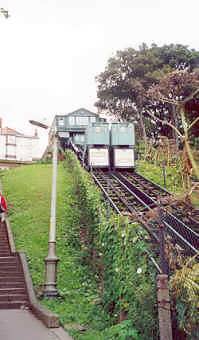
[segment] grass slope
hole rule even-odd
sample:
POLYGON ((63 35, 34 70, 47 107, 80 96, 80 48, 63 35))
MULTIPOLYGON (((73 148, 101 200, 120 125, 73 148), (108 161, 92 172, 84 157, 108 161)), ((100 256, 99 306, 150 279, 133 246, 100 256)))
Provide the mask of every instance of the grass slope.
MULTIPOLYGON (((141 161, 137 162, 137 166, 136 170, 141 174, 147 178, 153 181, 163 187, 164 187, 164 183, 163 170, 161 167, 150 163, 146 161, 140 160, 141 161)), ((171 192, 176 193, 182 193, 183 191, 180 173, 177 166, 173 166, 173 167, 166 166, 166 189, 171 192)))
MULTIPOLYGON (((48 234, 50 203, 51 175, 52 170, 51 165, 47 165, 33 165, 14 169, 14 170, 3 172, 1 178, 4 192, 7 198, 9 206, 9 217, 16 244, 17 250, 26 252, 35 289, 39 291, 44 281, 44 259, 47 254, 48 234)), ((57 224, 57 254, 60 260, 58 267, 58 289, 62 297, 55 300, 45 300, 42 302, 52 310, 59 314, 63 324, 69 323, 88 324, 93 306, 93 301, 97 296, 97 291, 95 286, 95 282, 85 266, 83 267, 79 262, 79 253, 70 247, 67 243, 67 229, 71 227, 73 223, 78 223, 76 216, 75 208, 71 209, 71 205, 75 206, 74 198, 70 188, 70 176, 66 176, 66 171, 61 165, 58 170, 57 224)))
MULTIPOLYGON (((61 297, 53 300, 45 299, 41 302, 58 314, 66 329, 75 328, 74 325, 85 325, 87 329, 83 333, 77 330, 71 332, 75 339, 88 340, 107 340, 118 339, 118 334, 124 334, 119 340, 126 340, 126 334, 131 334, 130 339, 146 339, 151 330, 146 331, 145 337, 136 335, 136 329, 131 329, 132 319, 140 330, 147 324, 155 325, 154 313, 148 313, 154 307, 153 303, 147 306, 152 295, 155 299, 152 289, 153 278, 149 276, 150 272, 146 267, 144 252, 146 246, 143 242, 139 243, 137 239, 129 237, 128 248, 125 243, 126 237, 122 231, 119 239, 120 230, 113 225, 113 231, 109 228, 104 228, 104 238, 101 245, 107 244, 105 251, 107 256, 103 257, 112 263, 106 267, 107 277, 105 281, 107 287, 105 293, 124 294, 129 302, 130 320, 125 320, 119 324, 115 324, 114 320, 118 315, 110 317, 101 304, 96 303, 99 299, 95 276, 86 265, 82 263, 82 254, 79 248, 74 246, 79 236, 79 231, 82 221, 82 211, 86 206, 83 202, 81 207, 79 194, 74 192, 75 188, 74 183, 74 168, 71 172, 71 165, 64 168, 61 163, 58 170, 57 191, 57 254, 60 260, 58 267, 58 289, 61 297), (123 287, 119 276, 127 278, 123 287), (143 266, 141 276, 137 272, 137 267, 143 266), (112 270, 114 265, 118 267, 113 276, 112 270), (126 263, 130 269, 123 273, 126 263), (123 242, 128 252, 124 253, 123 242), (121 288, 128 291, 121 293, 121 288), (130 252, 132 247, 135 252, 130 252), (136 246, 132 246, 135 240, 136 246), (139 259, 138 251, 141 255, 139 259), (115 291, 112 292, 113 286, 115 291)), ((9 204, 9 216, 16 244, 17 249, 25 252, 28 258, 31 273, 36 291, 40 291, 44 280, 44 260, 47 255, 48 236, 52 168, 50 164, 39 164, 17 168, 1 173, 3 188, 9 204)), ((108 305, 112 296, 105 296, 108 305)), ((134 231, 129 230, 129 235, 134 231)), ((95 193, 95 187, 91 188, 95 193)), ((92 193, 92 203, 94 198, 92 193)))

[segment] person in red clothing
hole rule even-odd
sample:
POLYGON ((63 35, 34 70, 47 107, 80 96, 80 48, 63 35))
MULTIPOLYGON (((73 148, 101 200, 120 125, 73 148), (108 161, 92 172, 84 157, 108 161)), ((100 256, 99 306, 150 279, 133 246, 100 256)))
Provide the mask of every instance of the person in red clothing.
POLYGON ((5 214, 7 211, 7 204, 5 199, 1 192, 0 193, 0 221, 3 222, 4 222, 5 218, 5 214))

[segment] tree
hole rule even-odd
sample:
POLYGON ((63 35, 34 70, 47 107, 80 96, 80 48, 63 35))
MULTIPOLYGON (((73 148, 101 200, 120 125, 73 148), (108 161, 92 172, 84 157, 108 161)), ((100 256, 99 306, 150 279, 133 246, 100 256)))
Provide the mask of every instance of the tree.
MULTIPOLYGON (((96 78, 98 87, 97 93, 98 99, 96 106, 101 110, 116 116, 119 119, 139 122, 140 129, 142 132, 142 136, 146 139, 145 123, 144 118, 148 109, 149 102, 146 93, 151 86, 159 83, 163 76, 175 69, 184 69, 188 67, 191 70, 199 65, 199 52, 187 48, 189 47, 178 44, 165 45, 160 47, 154 44, 149 47, 143 43, 138 50, 131 48, 116 53, 115 57, 109 59, 106 69, 96 78)), ((170 106, 164 104, 162 111, 167 115, 170 110, 170 106)), ((150 109, 152 104, 150 102, 150 109)))
MULTIPOLYGON (((191 173, 189 173, 192 168, 199 179, 199 171, 195 162, 191 151, 190 142, 190 132, 193 128, 199 121, 199 111, 193 121, 190 121, 189 103, 195 100, 199 94, 199 72, 190 72, 186 69, 182 70, 178 70, 169 74, 162 79, 157 85, 151 86, 147 93, 149 98, 153 105, 153 111, 148 111, 148 115, 157 122, 158 122, 162 125, 166 125, 173 129, 180 138, 183 145, 183 167, 185 175, 188 178, 191 173), (180 120, 180 126, 176 126, 173 122, 167 119, 159 119, 159 103, 168 104, 172 105, 175 109, 175 113, 176 117, 180 120)), ((187 180, 186 187, 189 187, 187 180)))

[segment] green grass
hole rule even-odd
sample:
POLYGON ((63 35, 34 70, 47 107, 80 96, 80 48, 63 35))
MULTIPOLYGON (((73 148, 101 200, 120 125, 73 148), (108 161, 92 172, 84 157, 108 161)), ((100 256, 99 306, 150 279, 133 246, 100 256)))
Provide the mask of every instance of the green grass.
MULTIPOLYGON (((184 188, 183 188, 181 175, 177 165, 168 167, 166 167, 166 189, 170 192, 177 196, 175 197, 181 198, 186 193, 184 188)), ((137 166, 136 170, 141 174, 147 178, 158 184, 163 187, 164 187, 164 183, 163 170, 161 167, 142 160, 141 160, 137 162, 137 166)), ((199 208, 199 192, 197 191, 193 192, 190 197, 192 204, 195 208, 199 208)))
MULTIPOLYGON (((110 287, 106 287, 105 296, 108 291, 112 292, 113 282, 118 285, 118 290, 130 286, 131 290, 126 292, 131 310, 130 319, 119 324, 115 324, 114 316, 110 317, 107 312, 103 310, 96 283, 96 274, 82 261, 82 252, 79 246, 75 246, 79 236, 79 232, 82 221, 83 211, 81 211, 80 198, 77 193, 74 174, 71 170, 71 164, 65 168, 60 164, 58 169, 57 192, 57 255, 59 259, 57 280, 60 297, 54 300, 45 299, 40 302, 59 315, 61 321, 66 329, 74 328, 74 324, 85 326, 86 330, 83 333, 77 330, 70 330, 75 339, 86 340, 107 340, 118 339, 118 334, 123 334, 122 339, 126 339, 126 334, 134 334, 128 339, 146 339, 147 330, 144 338, 137 335, 136 322, 140 330, 149 318, 149 310, 155 306, 148 303, 148 298, 155 297, 150 287, 154 281, 152 277, 146 276, 143 270, 143 276, 138 277, 137 268, 145 258, 136 253, 139 249, 139 242, 136 243, 137 248, 133 246, 130 238, 128 255, 134 258, 127 263, 130 269, 125 271, 124 276, 127 280, 123 286, 119 279, 122 272, 114 275, 114 281, 110 270, 113 263, 123 263, 123 236, 119 239, 112 240, 112 235, 107 228, 108 238, 104 228, 104 237, 107 243, 107 261, 112 258, 108 254, 111 247, 114 258, 106 269, 106 286, 110 283, 110 287), (131 323, 134 318, 135 330, 127 322, 131 323), (122 255, 118 256, 117 250, 122 250, 122 255), (141 280, 138 285, 136 279, 141 280), (135 260, 135 266, 131 265, 135 260), (135 280, 131 279, 134 274, 135 280), (131 288, 135 285, 137 289, 131 288), (130 252, 133 247, 134 252, 130 252)), ((38 165, 25 166, 11 170, 2 172, 1 176, 4 192, 9 204, 9 217, 16 245, 18 251, 24 251, 28 258, 29 266, 36 292, 41 292, 44 281, 44 260, 47 255, 50 203, 52 169, 51 164, 36 164, 38 165)), ((150 324, 155 324, 156 318, 150 313, 150 324)), ((93 202, 95 198, 92 193, 89 199, 93 202)), ((111 300, 106 296, 105 298, 107 305, 111 300)), ((82 204, 82 209, 86 210, 87 204, 82 204)), ((96 192, 94 185, 90 190, 96 192)), ((97 205, 102 204, 97 200, 97 205)), ((114 294, 120 294, 115 290, 114 294)), ((82 173, 83 179, 86 174, 82 173)))
MULTIPOLYGON (((141 174, 147 178, 153 181, 163 187, 164 187, 164 183, 163 170, 161 167, 150 163, 146 161, 140 160, 141 161, 137 162, 137 166, 136 170, 141 174)), ((171 192, 177 194, 182 193, 183 191, 180 173, 178 169, 178 166, 169 166, 171 167, 166 166, 166 189, 171 192)))
MULTIPOLYGON (((51 174, 52 169, 50 164, 46 165, 34 165, 22 167, 3 172, 1 178, 5 195, 8 201, 9 207, 9 217, 11 224, 17 250, 25 252, 28 258, 29 266, 36 292, 41 290, 41 286, 44 282, 44 259, 47 255, 50 202, 51 182, 51 174)), ((61 164, 58 171, 57 224, 57 254, 60 260, 58 267, 58 289, 61 296, 59 299, 51 300, 46 299, 41 302, 58 314, 63 325, 71 323, 76 323, 82 325, 88 325, 93 317, 94 302, 98 296, 95 280, 87 268, 80 263, 79 252, 67 244, 67 229, 70 229, 74 223, 78 223, 74 198, 72 191, 71 193, 70 177, 66 175, 66 171, 61 164)), ((102 314, 99 308, 96 308, 94 321, 99 324, 107 317, 102 314)))

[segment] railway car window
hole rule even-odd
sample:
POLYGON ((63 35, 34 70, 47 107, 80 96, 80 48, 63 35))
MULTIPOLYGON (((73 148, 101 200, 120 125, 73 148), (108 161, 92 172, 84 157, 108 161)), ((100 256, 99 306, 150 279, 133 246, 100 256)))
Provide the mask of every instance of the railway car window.
POLYGON ((64 126, 64 118, 59 118, 58 121, 58 125, 60 126, 64 126))
POLYGON ((77 116, 76 119, 76 124, 79 125, 88 125, 88 117, 82 117, 84 116, 80 117, 82 116, 77 116))
POLYGON ((75 117, 71 116, 69 118, 69 125, 75 125, 75 117))

